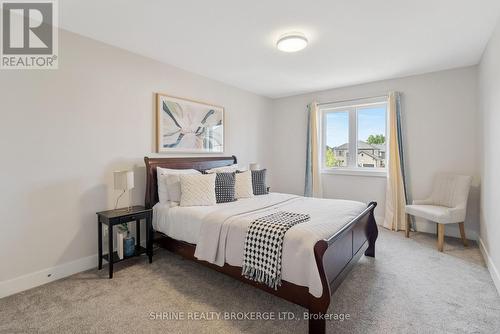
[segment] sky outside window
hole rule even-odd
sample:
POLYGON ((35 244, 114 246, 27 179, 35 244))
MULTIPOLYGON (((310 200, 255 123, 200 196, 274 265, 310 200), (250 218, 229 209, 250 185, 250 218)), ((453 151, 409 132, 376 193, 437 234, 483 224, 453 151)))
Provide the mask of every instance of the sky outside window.
POLYGON ((358 117, 358 140, 366 141, 370 135, 374 135, 381 134, 385 136, 386 132, 386 110, 385 106, 376 106, 378 107, 373 107, 358 109, 357 113, 358 117))
POLYGON ((331 113, 327 113, 326 118, 326 140, 327 146, 331 147, 335 147, 343 144, 348 142, 349 134, 349 116, 348 112, 335 112, 331 113))
MULTIPOLYGON (((370 135, 374 135, 381 134, 385 136, 386 132, 386 106, 374 106, 376 107, 358 108, 358 139, 361 140, 366 141, 370 135)), ((326 114, 326 144, 330 147, 336 147, 348 142, 349 134, 349 116, 348 112, 332 112, 326 114)))

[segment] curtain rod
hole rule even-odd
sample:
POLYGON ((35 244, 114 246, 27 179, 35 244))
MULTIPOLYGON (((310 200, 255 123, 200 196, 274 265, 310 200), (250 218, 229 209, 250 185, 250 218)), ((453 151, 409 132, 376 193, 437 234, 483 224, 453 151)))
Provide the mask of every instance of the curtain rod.
POLYGON ((383 98, 387 98, 388 96, 388 94, 384 94, 386 95, 382 95, 366 97, 352 99, 342 100, 327 102, 319 103, 317 104, 318 106, 330 104, 334 104, 339 103, 356 101, 361 100, 368 99, 383 98))

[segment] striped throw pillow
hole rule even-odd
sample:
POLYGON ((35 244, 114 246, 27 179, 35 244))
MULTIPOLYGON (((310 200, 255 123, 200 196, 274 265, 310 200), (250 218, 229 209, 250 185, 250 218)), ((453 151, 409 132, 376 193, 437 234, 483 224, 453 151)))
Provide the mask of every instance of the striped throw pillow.
POLYGON ((253 194, 256 195, 263 195, 268 194, 266 182, 266 169, 262 169, 264 170, 252 170, 252 182, 253 194))

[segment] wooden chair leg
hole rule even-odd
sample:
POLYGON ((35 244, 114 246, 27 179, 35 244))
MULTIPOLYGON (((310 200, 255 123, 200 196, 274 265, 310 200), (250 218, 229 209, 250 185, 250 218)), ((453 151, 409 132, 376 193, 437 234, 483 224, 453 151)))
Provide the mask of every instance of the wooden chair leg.
POLYGON ((406 214, 405 217, 406 215, 405 230, 405 234, 406 238, 409 238, 410 234, 411 223, 411 219, 410 215, 406 214))
POLYGON ((460 231, 461 238, 465 247, 468 247, 468 242, 466 238, 464 224, 462 221, 462 223, 458 223, 460 231))
POLYGON ((444 244, 444 239, 445 225, 443 224, 438 224, 438 241, 437 243, 439 252, 443 252, 444 244))

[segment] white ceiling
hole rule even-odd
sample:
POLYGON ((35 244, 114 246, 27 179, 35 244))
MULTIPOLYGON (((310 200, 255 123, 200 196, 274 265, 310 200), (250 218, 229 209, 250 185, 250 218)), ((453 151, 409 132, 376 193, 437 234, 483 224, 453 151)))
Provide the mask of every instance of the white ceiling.
POLYGON ((164 62, 265 96, 278 97, 331 88, 476 64, 479 60, 498 19, 500 11, 500 0, 329 0, 325 1, 259 0, 249 1, 227 0, 105 0, 59 0, 60 24, 63 28, 164 62), (309 46, 301 52, 289 54, 278 51, 275 47, 275 41, 280 35, 290 31, 302 31, 310 40, 309 46))

